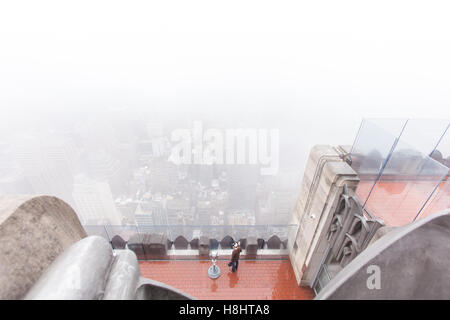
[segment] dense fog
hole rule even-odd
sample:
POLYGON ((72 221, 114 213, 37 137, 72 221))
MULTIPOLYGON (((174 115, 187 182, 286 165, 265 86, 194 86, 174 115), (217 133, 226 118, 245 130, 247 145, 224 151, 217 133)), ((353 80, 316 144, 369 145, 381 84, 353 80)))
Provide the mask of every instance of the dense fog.
POLYGON ((200 225, 289 224, 310 149, 316 144, 352 145, 363 117, 445 119, 450 117, 450 31, 449 9, 446 2, 384 1, 365 3, 358 1, 271 1, 173 1, 153 2, 79 1, 69 4, 56 1, 14 1, 0 6, 0 194, 48 194, 60 197, 73 206, 83 224, 200 225), (173 162, 175 147, 181 160, 173 162))

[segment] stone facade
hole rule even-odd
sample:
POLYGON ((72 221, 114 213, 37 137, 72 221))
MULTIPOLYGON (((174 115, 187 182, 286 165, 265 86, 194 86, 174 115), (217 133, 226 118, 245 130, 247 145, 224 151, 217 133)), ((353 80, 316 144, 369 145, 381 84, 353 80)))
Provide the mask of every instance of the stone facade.
POLYGON ((312 148, 307 163, 301 185, 299 196, 294 211, 292 224, 298 225, 298 229, 292 232, 289 237, 290 258, 297 281, 301 285, 310 285, 314 275, 312 270, 317 270, 326 249, 319 245, 322 239, 326 239, 326 234, 344 186, 355 191, 359 181, 356 173, 344 160, 346 147, 335 148, 324 145, 317 145, 312 148))
POLYGON ((338 263, 342 267, 344 267, 368 246, 369 243, 376 233, 378 229, 384 225, 382 221, 375 218, 368 217, 364 214, 361 206, 355 195, 344 186, 344 190, 341 196, 327 233, 327 242, 329 246, 330 262, 338 263))
POLYGON ((328 299, 346 300, 363 299, 372 299, 377 300, 382 299, 395 300, 450 299, 450 257, 448 253, 450 249, 450 210, 445 210, 404 226, 392 229, 379 229, 381 237, 373 242, 360 254, 340 271, 315 298, 319 300, 328 299))

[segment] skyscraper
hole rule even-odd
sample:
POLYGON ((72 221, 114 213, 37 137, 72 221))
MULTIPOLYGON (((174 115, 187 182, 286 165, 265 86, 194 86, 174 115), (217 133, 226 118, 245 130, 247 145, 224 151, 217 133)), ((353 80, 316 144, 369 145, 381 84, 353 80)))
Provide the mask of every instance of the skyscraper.
POLYGON ((87 224, 101 224, 120 225, 122 222, 121 213, 116 209, 111 190, 107 182, 96 181, 89 178, 84 175, 76 175, 73 190, 73 199, 78 210, 77 212, 82 223, 87 224))

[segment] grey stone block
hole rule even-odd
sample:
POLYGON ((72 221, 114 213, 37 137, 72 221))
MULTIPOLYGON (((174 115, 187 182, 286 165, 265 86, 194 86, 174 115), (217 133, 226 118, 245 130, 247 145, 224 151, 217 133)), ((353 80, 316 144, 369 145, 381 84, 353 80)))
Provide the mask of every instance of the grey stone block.
POLYGON ((191 249, 195 250, 198 249, 199 249, 199 239, 197 238, 195 238, 190 241, 190 245, 191 249))
POLYGON ((112 238, 111 243, 112 247, 115 249, 125 249, 126 247, 126 242, 120 235, 116 235, 112 238))
POLYGON ((246 249, 247 239, 245 238, 241 238, 240 240, 239 238, 240 245, 242 249, 246 249))
POLYGON ((211 238, 209 242, 210 242, 210 250, 217 250, 219 247, 219 241, 217 239, 211 238))
POLYGON ((261 238, 259 238, 257 239, 258 247, 259 249, 263 249, 265 245, 265 240, 261 238))
POLYGON ((256 255, 258 250, 258 243, 256 237, 248 237, 246 241, 246 255, 256 255))
POLYGON ((281 241, 278 236, 274 235, 268 239, 267 244, 267 248, 270 249, 280 249, 281 245, 281 241))
POLYGON ((174 244, 175 249, 187 249, 189 244, 189 241, 188 243, 187 239, 180 235, 175 239, 174 244))
POLYGON ((146 260, 145 252, 144 249, 142 241, 142 236, 139 234, 135 234, 129 238, 127 245, 128 249, 132 250, 136 255, 138 260, 146 260))
POLYGON ((209 255, 210 249, 210 243, 209 238, 205 236, 201 236, 199 240, 199 255, 209 255))
POLYGON ((145 234, 143 238, 143 245, 145 254, 147 259, 152 259, 159 258, 163 257, 167 255, 167 247, 168 247, 166 235, 161 233, 154 233, 150 234, 145 234))
POLYGON ((232 243, 234 243, 234 239, 231 236, 227 235, 220 241, 220 245, 222 249, 230 249, 232 247, 232 243))

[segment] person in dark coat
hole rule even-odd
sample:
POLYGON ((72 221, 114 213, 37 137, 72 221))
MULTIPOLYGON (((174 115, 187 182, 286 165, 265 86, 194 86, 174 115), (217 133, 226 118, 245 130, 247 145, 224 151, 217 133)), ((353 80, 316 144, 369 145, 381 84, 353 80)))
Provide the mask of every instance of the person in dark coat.
POLYGON ((240 246, 240 242, 239 242, 235 244, 232 252, 231 259, 232 272, 235 272, 238 268, 240 254, 242 250, 240 246))

